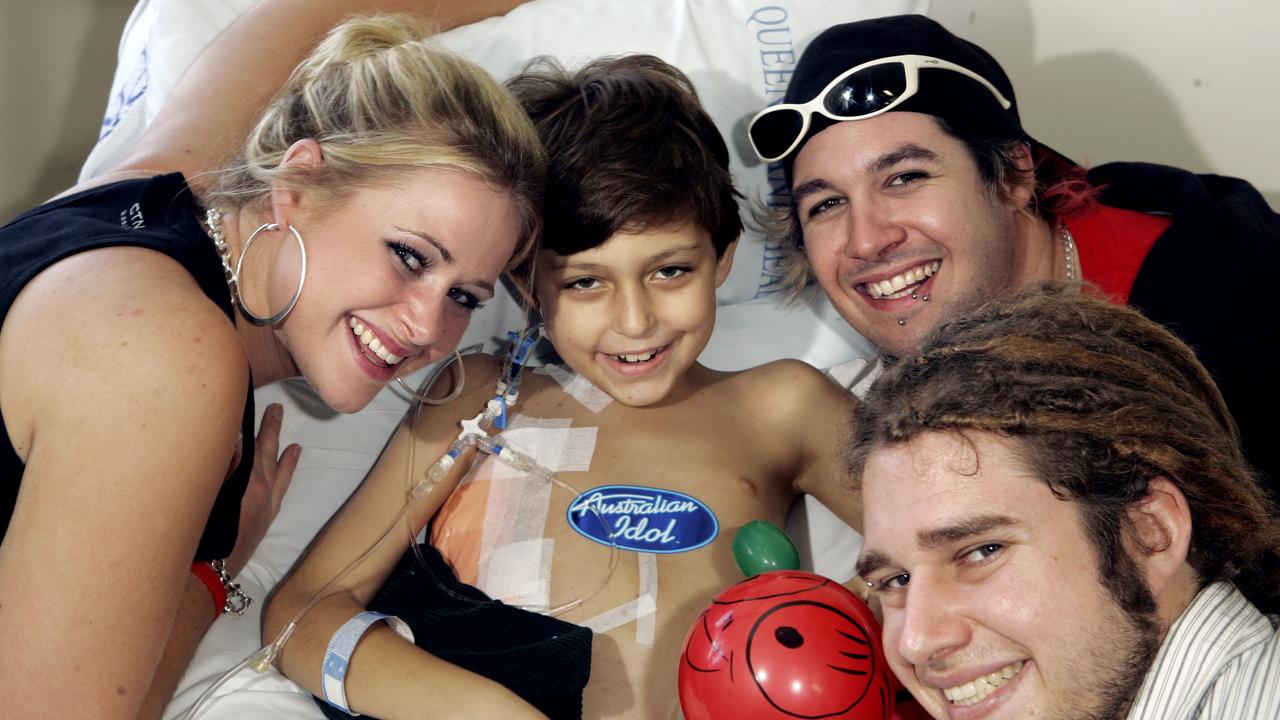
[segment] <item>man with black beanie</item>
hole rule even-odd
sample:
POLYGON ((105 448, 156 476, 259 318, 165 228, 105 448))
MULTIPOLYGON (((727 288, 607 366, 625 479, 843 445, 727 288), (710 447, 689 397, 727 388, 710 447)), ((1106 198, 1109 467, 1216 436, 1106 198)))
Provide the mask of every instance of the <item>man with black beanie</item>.
POLYGON ((1280 382, 1273 370, 1280 325, 1267 289, 1270 270, 1280 264, 1280 219, 1252 186, 1241 180, 1144 163, 1110 163, 1087 171, 1030 137, 1022 128, 1012 84, 992 55, 926 17, 909 14, 833 26, 813 40, 800 58, 783 101, 760 112, 749 125, 750 140, 761 159, 782 164, 792 192, 792 204, 776 227, 796 249, 791 277, 797 287, 817 283, 844 318, 888 356, 909 352, 938 324, 989 299, 1047 279, 1091 282, 1113 302, 1127 303, 1173 331, 1194 349, 1221 389, 1239 427, 1246 455, 1275 495, 1280 487, 1280 452, 1269 437, 1270 411, 1280 398, 1280 382))

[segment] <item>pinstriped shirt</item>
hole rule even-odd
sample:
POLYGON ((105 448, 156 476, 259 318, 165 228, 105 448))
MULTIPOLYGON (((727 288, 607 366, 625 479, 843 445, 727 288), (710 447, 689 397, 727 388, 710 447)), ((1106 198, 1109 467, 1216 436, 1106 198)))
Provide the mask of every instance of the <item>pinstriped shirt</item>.
POLYGON ((1277 618, 1265 616, 1229 582, 1216 582, 1202 589, 1172 626, 1139 692, 1129 715, 1129 720, 1275 720, 1280 717, 1280 632, 1277 628, 1277 618))

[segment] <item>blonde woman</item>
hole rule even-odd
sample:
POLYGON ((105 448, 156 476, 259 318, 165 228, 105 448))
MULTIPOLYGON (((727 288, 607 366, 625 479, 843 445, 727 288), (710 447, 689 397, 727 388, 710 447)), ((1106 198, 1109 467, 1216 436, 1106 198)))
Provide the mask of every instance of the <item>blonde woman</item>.
MULTIPOLYGON (((500 272, 527 253, 537 229, 543 158, 536 136, 517 103, 479 68, 425 43, 425 30, 401 17, 355 19, 335 28, 286 80, 284 76, 322 29, 359 3, 265 1, 219 38, 188 75, 133 156, 107 177, 76 188, 0 228, 0 479, 0 523, 0 691, 7 716, 122 718, 157 715, 212 618, 243 603, 231 581, 264 533, 299 457, 297 447, 278 454, 279 408, 270 408, 255 449, 251 389, 284 378, 303 375, 337 411, 359 410, 386 383, 451 353, 475 309, 491 296, 500 272), (283 83, 284 89, 259 113, 264 98, 283 83)), ((420 12, 445 27, 479 19, 512 3, 420 12)))

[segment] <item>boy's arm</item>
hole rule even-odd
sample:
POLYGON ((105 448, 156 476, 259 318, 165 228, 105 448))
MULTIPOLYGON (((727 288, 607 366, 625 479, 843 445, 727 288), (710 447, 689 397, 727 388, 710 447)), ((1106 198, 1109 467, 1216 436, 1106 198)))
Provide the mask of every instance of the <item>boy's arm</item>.
POLYGON ((798 466, 793 483, 795 491, 813 495, 851 527, 860 531, 862 526, 862 497, 850 488, 843 458, 850 432, 855 399, 827 376, 808 365, 798 362, 787 362, 785 385, 790 391, 781 399, 779 412, 780 432, 788 432, 799 452, 798 466))
MULTIPOLYGON (((468 465, 473 452, 462 455, 453 472, 413 505, 397 529, 345 577, 326 588, 326 584, 377 543, 406 504, 410 484, 420 479, 458 435, 460 419, 474 417, 492 393, 497 363, 486 357, 467 358, 467 391, 449 405, 422 408, 415 426, 411 411, 362 485, 327 526, 266 607, 263 636, 273 639, 314 594, 321 591, 327 596, 305 614, 278 660, 283 673, 322 698, 322 663, 330 637, 341 626, 365 608, 405 552, 406 546, 447 498, 468 465)), ((504 686, 437 658, 402 638, 383 623, 376 623, 356 646, 345 682, 347 700, 353 711, 386 719, 421 717, 428 708, 432 717, 542 717, 539 713, 504 686)))
MULTIPOLYGON (((856 398, 824 374, 807 367, 797 381, 796 404, 791 409, 802 410, 810 423, 796 439, 801 448, 801 469, 794 482, 794 489, 814 496, 848 525, 861 532, 862 524, 862 497, 850 488, 843 458, 852 426, 853 409, 856 398)), ((871 594, 866 582, 857 574, 842 584, 866 603, 871 601, 871 594)), ((871 608, 880 617, 878 601, 871 608)))
POLYGON ((507 12, 524 0, 471 0, 462 3, 439 0, 261 0, 217 36, 185 73, 131 155, 112 171, 141 170, 152 172, 182 171, 187 177, 222 167, 238 150, 270 98, 282 87, 290 73, 331 27, 348 16, 378 12, 392 12, 413 15, 431 27, 443 31, 507 12))

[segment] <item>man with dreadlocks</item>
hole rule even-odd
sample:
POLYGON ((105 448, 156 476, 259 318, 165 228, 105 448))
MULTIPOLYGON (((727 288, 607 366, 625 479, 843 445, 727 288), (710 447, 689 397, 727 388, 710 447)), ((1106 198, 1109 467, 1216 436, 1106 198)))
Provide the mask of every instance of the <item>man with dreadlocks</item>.
POLYGON ((854 485, 865 498, 865 544, 857 567, 884 608, 884 651, 895 673, 936 718, 1144 719, 1280 718, 1280 527, 1275 508, 1241 453, 1238 433, 1221 395, 1195 354, 1167 330, 1130 309, 1052 287, 991 303, 941 326, 914 352, 886 370, 860 406, 848 461, 854 485))

